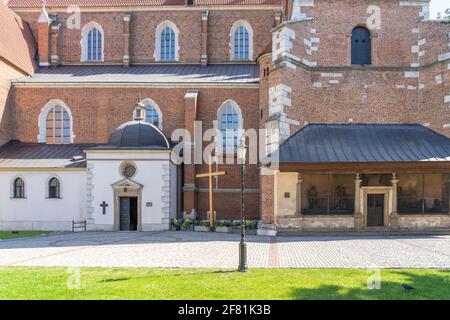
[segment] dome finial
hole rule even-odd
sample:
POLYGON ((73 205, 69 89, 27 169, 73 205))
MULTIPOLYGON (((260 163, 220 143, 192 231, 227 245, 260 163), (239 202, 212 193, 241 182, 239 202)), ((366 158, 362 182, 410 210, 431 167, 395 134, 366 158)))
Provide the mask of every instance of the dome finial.
POLYGON ((140 97, 139 98, 139 102, 136 104, 135 109, 135 113, 134 111, 135 116, 134 120, 137 121, 142 121, 146 118, 145 117, 146 108, 142 101, 140 97))

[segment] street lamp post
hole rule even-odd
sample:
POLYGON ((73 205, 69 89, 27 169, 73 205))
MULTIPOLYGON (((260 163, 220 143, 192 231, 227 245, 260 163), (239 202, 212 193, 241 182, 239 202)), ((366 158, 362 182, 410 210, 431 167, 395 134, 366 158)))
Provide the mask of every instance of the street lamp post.
POLYGON ((240 164, 241 196, 241 208, 240 212, 241 218, 241 231, 240 233, 241 237, 239 245, 239 263, 238 272, 244 272, 248 271, 247 258, 247 245, 245 241, 245 230, 244 207, 244 168, 246 160, 247 147, 245 144, 245 140, 242 140, 240 144, 237 148, 237 154, 240 164))

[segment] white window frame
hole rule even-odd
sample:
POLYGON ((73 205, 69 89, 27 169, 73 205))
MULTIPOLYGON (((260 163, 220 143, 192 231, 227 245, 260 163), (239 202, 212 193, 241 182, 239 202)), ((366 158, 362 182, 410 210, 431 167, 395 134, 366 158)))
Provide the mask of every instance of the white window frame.
POLYGON ((46 130, 47 132, 46 123, 48 114, 55 106, 59 106, 63 108, 68 113, 70 121, 70 143, 71 145, 74 141, 75 136, 73 132, 73 118, 70 110, 64 102, 58 99, 53 99, 48 102, 41 110, 38 121, 39 130, 38 139, 38 143, 47 143, 46 138, 46 130))
POLYGON ((104 52, 105 34, 102 27, 99 23, 93 21, 83 26, 81 33, 81 50, 82 48, 81 57, 81 62, 91 62, 95 63, 96 62, 101 63, 99 62, 104 62, 104 52), (101 55, 101 59, 99 60, 89 60, 88 57, 88 36, 90 31, 95 28, 101 33, 102 37, 101 46, 102 46, 101 55))
POLYGON ((245 20, 237 20, 233 25, 230 31, 230 36, 229 34, 230 42, 229 44, 230 48, 230 61, 253 61, 253 37, 254 35, 252 26, 245 20), (235 32, 236 34, 237 29, 241 27, 245 27, 247 31, 249 34, 249 56, 248 60, 235 59, 234 54, 235 32))
MULTIPOLYGON (((150 98, 146 98, 142 100, 139 102, 143 104, 147 107, 149 105, 153 107, 157 113, 158 115, 158 121, 159 119, 158 127, 161 131, 163 128, 163 114, 159 106, 155 101, 150 98)), ((133 112, 133 119, 136 119, 136 108, 133 112)), ((146 112, 145 115, 146 117, 146 112)), ((145 121, 147 120, 146 118, 145 121)))
POLYGON ((238 139, 238 146, 240 141, 239 137, 244 134, 243 118, 242 111, 239 105, 232 99, 228 99, 222 103, 217 112, 217 129, 220 134, 216 139, 216 146, 219 154, 232 154, 237 153, 233 145, 233 148, 223 145, 223 140, 221 128, 221 122, 222 114, 225 108, 231 106, 235 109, 238 116, 238 133, 237 131, 238 139))
POLYGON ((155 38, 155 46, 154 57, 155 61, 160 62, 178 62, 179 60, 179 49, 180 51, 179 42, 179 30, 177 26, 172 22, 168 20, 165 20, 158 25, 156 29, 155 38), (171 28, 175 34, 175 60, 161 60, 161 35, 163 31, 167 27, 171 28))

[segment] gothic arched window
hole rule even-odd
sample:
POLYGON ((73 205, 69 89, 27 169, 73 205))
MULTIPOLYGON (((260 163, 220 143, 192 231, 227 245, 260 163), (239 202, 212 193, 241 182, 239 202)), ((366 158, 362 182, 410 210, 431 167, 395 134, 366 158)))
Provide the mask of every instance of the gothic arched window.
POLYGON ((221 107, 218 114, 219 126, 220 132, 221 130, 222 145, 226 153, 234 152, 239 142, 239 130, 243 129, 242 119, 242 115, 241 111, 239 107, 235 102, 231 101, 226 101, 221 107))
POLYGON ((81 62, 100 62, 104 61, 103 53, 104 41, 104 36, 102 28, 97 22, 91 22, 83 27, 82 32, 82 51, 81 62))
POLYGON ((233 24, 230 34, 231 60, 238 61, 248 61, 253 59, 253 31, 251 25, 247 21, 243 20, 239 20, 233 24))
POLYGON ((56 105, 51 108, 47 114, 46 121, 46 144, 71 144, 71 123, 69 113, 62 105, 56 105))

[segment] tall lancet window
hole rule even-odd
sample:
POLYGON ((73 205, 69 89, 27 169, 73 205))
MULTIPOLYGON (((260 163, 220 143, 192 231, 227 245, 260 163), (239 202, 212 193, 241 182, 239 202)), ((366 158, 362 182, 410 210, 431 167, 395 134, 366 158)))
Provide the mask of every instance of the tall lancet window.
POLYGON ((218 114, 219 123, 221 134, 222 142, 222 146, 225 153, 234 153, 239 142, 239 137, 240 131, 243 127, 242 115, 241 111, 239 107, 234 101, 228 100, 220 107, 218 114))
POLYGON ((249 60, 249 34, 246 28, 242 26, 236 30, 234 40, 234 60, 249 60))
POLYGON ((88 57, 87 57, 89 61, 102 61, 102 34, 98 29, 94 28, 93 27, 88 34, 88 57))
POLYGON ((101 25, 95 22, 90 22, 83 27, 81 37, 82 37, 81 42, 82 47, 81 62, 104 62, 104 33, 101 25))
POLYGON ((251 26, 246 20, 240 20, 235 22, 231 29, 230 36, 231 60, 238 61, 249 61, 253 59, 253 31, 251 26))
POLYGON ((156 38, 154 57, 155 61, 166 62, 174 62, 179 60, 179 30, 175 24, 169 20, 165 20, 158 25, 156 29, 155 40, 156 38))
POLYGON ((364 27, 355 27, 352 32, 351 57, 352 64, 357 65, 371 65, 371 35, 368 29, 364 27))
POLYGON ((160 41, 161 51, 161 61, 175 61, 176 59, 175 51, 176 49, 175 37, 175 32, 170 27, 166 27, 162 32, 160 41))

